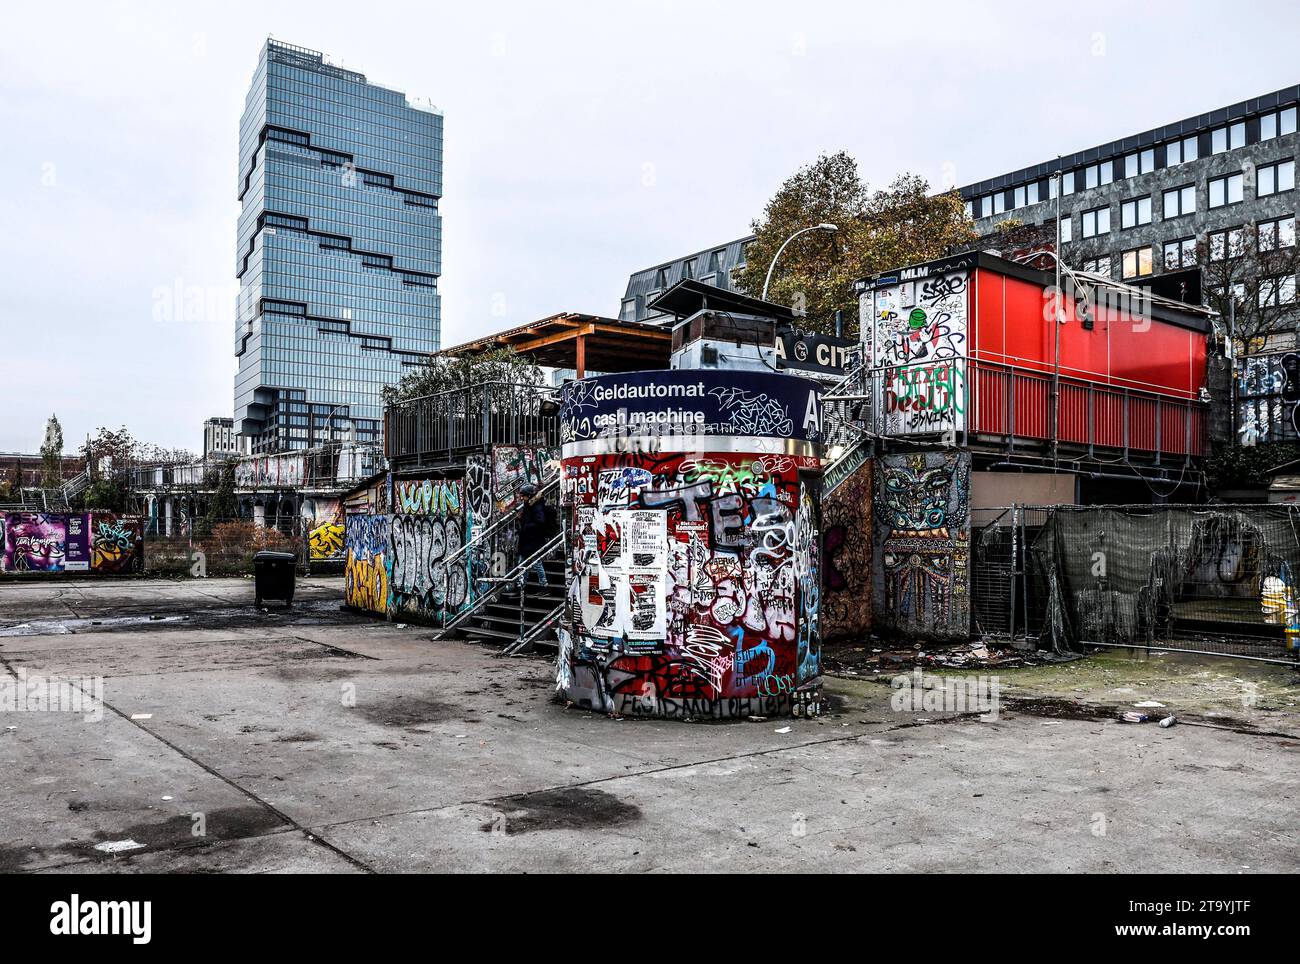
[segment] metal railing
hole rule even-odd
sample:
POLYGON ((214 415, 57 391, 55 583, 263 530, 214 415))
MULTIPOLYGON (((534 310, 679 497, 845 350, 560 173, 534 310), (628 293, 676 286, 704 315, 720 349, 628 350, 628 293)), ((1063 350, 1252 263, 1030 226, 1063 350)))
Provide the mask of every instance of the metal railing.
POLYGON ((1157 465, 1163 456, 1199 457, 1208 454, 1208 402, 1062 375, 1058 383, 1051 372, 977 360, 954 358, 937 362, 873 369, 860 375, 863 382, 839 394, 844 402, 856 401, 865 406, 860 414, 870 434, 889 439, 920 439, 943 436, 964 441, 975 435, 1003 439, 1010 451, 1018 444, 1051 443, 1093 451, 1097 448, 1152 457, 1157 465))
POLYGON ((548 387, 493 381, 403 401, 388 406, 385 411, 385 453, 395 468, 415 468, 454 461, 470 452, 486 450, 492 444, 516 444, 534 447, 554 447, 559 445, 558 406, 554 404, 555 390, 548 387))
POLYGON ((563 533, 554 536, 543 546, 526 559, 520 561, 504 575, 479 579, 478 584, 488 586, 466 608, 457 613, 449 620, 444 620, 441 631, 436 638, 440 638, 467 621, 497 597, 502 589, 511 584, 521 584, 519 599, 519 636, 509 646, 515 646, 523 639, 528 628, 525 617, 527 589, 526 576, 531 568, 563 545, 563 533))
MULTIPOLYGON (((468 557, 471 564, 471 580, 473 579, 472 564, 476 554, 480 554, 484 547, 490 545, 490 540, 510 524, 516 523, 526 503, 522 501, 508 512, 485 528, 477 532, 455 551, 446 556, 442 562, 443 571, 449 572, 463 564, 462 557, 468 557)), ((558 491, 560 481, 558 476, 538 489, 538 495, 544 499, 554 492, 558 491)))

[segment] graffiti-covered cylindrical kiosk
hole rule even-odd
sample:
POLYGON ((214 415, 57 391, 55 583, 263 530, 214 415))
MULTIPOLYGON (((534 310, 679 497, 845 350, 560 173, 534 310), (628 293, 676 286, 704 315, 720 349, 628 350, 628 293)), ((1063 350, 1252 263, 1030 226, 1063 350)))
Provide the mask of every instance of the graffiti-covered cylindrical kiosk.
POLYGON ((822 461, 821 385, 796 376, 738 371, 672 370, 601 376, 566 384, 562 397, 562 489, 568 529, 569 585, 559 636, 557 687, 560 697, 594 710, 629 715, 692 718, 768 716, 797 711, 815 701, 820 672, 818 507, 822 461))

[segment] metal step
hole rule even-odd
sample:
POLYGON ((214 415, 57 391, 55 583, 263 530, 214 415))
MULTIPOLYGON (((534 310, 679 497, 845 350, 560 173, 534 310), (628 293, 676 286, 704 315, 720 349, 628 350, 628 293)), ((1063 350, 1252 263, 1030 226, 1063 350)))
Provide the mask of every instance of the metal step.
POLYGON ((831 494, 859 468, 870 457, 871 447, 870 441, 864 438, 855 443, 824 471, 821 496, 825 498, 831 494))

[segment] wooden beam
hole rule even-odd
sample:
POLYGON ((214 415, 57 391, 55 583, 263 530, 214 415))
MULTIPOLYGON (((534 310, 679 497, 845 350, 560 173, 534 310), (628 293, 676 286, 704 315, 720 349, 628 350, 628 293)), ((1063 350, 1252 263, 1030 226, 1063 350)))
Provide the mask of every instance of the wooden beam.
MULTIPOLYGON (((585 377, 586 359, 586 334, 582 334, 577 337, 576 346, 576 377, 580 379, 585 377)), ((594 328, 594 326, 588 325, 588 329, 594 328)))
POLYGON ((518 351, 523 352, 533 351, 580 337, 591 333, 593 325, 585 325, 578 328, 550 335, 538 337, 530 340, 517 342, 514 346, 518 351))

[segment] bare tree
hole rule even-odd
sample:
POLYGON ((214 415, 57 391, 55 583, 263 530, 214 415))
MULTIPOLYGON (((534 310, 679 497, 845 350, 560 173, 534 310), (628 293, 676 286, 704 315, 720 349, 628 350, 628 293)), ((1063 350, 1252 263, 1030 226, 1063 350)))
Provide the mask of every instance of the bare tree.
POLYGON ((1197 259, 1202 271, 1202 299, 1206 305, 1218 311, 1231 332, 1236 348, 1244 355, 1297 346, 1296 274, 1300 267, 1300 247, 1296 243, 1293 218, 1288 230, 1285 219, 1211 232, 1197 242, 1197 259))

